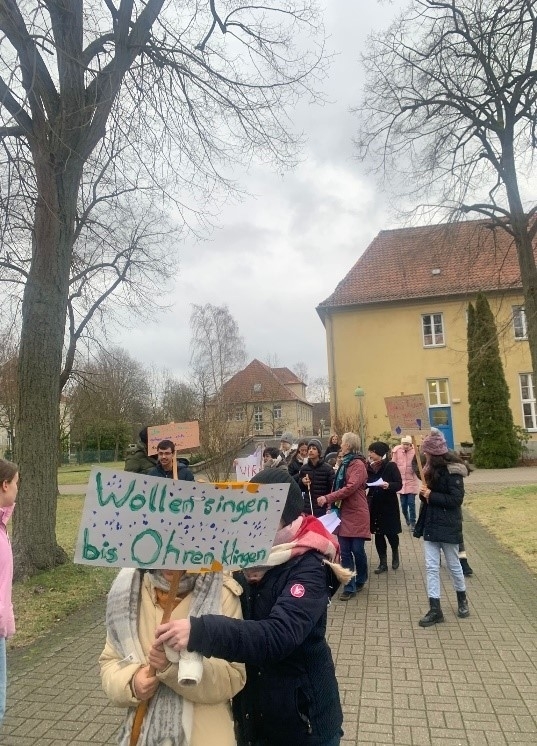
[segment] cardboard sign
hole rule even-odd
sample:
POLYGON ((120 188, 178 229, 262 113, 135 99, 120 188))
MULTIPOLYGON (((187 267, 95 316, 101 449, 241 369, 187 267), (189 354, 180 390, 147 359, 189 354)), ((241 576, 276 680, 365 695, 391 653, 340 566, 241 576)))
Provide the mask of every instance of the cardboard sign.
POLYGON ((166 439, 171 440, 178 451, 200 446, 199 435, 199 424, 196 420, 191 422, 173 423, 148 428, 148 455, 155 455, 157 452, 157 447, 159 442, 166 439))
POLYGON ((265 564, 288 496, 289 484, 245 485, 240 489, 227 489, 222 485, 182 481, 137 474, 95 466, 90 475, 74 558, 77 563, 97 566, 180 569, 203 571, 218 571, 224 569, 236 569, 265 564))
POLYGON ((259 446, 253 454, 249 456, 235 459, 236 477, 239 482, 244 481, 248 481, 262 469, 262 446, 259 446))
POLYGON ((397 437, 405 435, 421 435, 430 428, 428 411, 425 402, 425 397, 421 394, 403 396, 385 397, 385 403, 392 434, 397 437))

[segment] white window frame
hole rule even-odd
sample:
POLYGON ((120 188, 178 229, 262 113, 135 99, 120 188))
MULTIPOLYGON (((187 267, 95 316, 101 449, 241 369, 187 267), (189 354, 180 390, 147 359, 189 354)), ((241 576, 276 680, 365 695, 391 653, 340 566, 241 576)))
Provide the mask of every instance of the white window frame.
POLYGON ((254 405, 254 430, 258 431, 258 432, 263 430, 263 405, 254 405))
MULTIPOLYGON (((451 406, 450 395, 449 378, 438 378, 436 379, 427 379, 426 384, 427 384, 427 388, 428 406, 431 408, 442 407, 446 407, 451 406), (442 381, 446 381, 446 387, 447 401, 441 402, 432 403, 431 399, 431 395, 430 384, 434 382, 438 385, 442 381)), ((437 391, 438 393, 440 390, 440 386, 438 386, 437 391)))
POLYGON ((274 404, 273 407, 273 416, 274 420, 277 420, 282 418, 282 405, 280 404, 274 404))
POLYGON ((235 421, 243 421, 244 419, 244 406, 242 405, 237 405, 235 408, 235 415, 234 417, 235 421))
POLYGON ((535 396, 535 389, 533 379, 533 374, 530 372, 519 374, 519 380, 521 403, 523 427, 527 430, 531 432, 537 431, 537 408, 535 396))
POLYGON ((445 347, 445 332, 444 321, 442 312, 434 312, 427 314, 422 314, 421 318, 422 340, 424 348, 439 347, 445 347), (441 326, 441 332, 437 334, 435 327, 437 323, 437 319, 435 317, 439 317, 439 322, 441 326), (431 334, 425 334, 426 322, 431 330, 431 334), (430 337, 430 341, 426 341, 428 337, 430 337))
POLYGON ((527 320, 524 305, 512 306, 513 318, 513 328, 515 340, 527 340, 527 320))

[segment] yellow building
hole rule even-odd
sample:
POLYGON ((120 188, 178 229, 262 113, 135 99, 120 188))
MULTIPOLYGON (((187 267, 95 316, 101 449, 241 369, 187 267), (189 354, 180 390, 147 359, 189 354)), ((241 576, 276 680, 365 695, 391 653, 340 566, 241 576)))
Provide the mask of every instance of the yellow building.
POLYGON ((361 408, 366 441, 383 436, 390 429, 384 397, 423 393, 427 405, 431 424, 441 428, 451 448, 470 440, 467 370, 467 307, 480 291, 486 294, 496 320, 501 352, 515 425, 526 427, 535 439, 537 432, 537 415, 519 269, 513 240, 502 230, 493 230, 488 221, 470 221, 461 223, 381 231, 331 295, 318 306, 317 310, 326 330, 332 423, 339 428, 360 430, 359 412, 361 408), (358 386, 362 389, 363 397, 354 396, 358 386))

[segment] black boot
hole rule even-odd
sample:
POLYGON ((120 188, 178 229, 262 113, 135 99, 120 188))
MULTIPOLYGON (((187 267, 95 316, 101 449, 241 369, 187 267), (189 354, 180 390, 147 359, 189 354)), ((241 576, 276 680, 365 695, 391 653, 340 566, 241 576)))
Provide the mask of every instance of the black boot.
POLYGON ((457 615, 461 618, 467 618, 470 614, 466 593, 465 591, 457 591, 456 594, 457 594, 458 610, 457 615))
POLYGON ((375 575, 376 574, 380 574, 388 571, 387 558, 388 557, 385 555, 379 556, 379 564, 378 568, 374 570, 375 575))
POLYGON ((393 571, 398 569, 400 564, 399 555, 399 551, 400 550, 396 549, 392 551, 392 567, 393 571))
POLYGON ((429 599, 430 606, 429 610, 424 617, 419 620, 419 625, 422 627, 428 627, 438 623, 444 622, 444 617, 440 605, 440 599, 430 598, 429 599))
POLYGON ((467 558, 460 558, 460 562, 464 576, 471 576, 473 575, 473 571, 471 567, 469 566, 467 558))

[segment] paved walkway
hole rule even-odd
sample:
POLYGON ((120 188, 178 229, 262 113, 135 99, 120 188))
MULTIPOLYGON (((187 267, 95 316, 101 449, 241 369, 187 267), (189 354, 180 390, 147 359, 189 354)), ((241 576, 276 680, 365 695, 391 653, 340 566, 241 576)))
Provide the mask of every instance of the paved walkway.
MULTIPOLYGON (((421 541, 414 540, 406 530, 402 537, 400 570, 371 578, 366 590, 348 603, 335 601, 329 613, 329 638, 337 665, 345 718, 345 745, 467 746, 537 745, 537 580, 516 557, 504 550, 477 524, 466 516, 465 537, 474 576, 468 579, 471 618, 458 620, 455 599, 447 574, 443 571, 442 603, 447 622, 429 629, 421 629, 416 623, 427 607, 421 541)), ((8 711, 0 738, 1 746, 52 746, 113 744, 120 717, 119 711, 108 704, 99 688, 97 661, 104 640, 103 600, 61 624, 43 641, 9 655, 8 711)), ((493 484, 537 482, 537 469, 525 469, 518 478, 515 470, 497 473, 493 484)), ((489 473, 474 473, 467 483, 468 492, 489 489, 489 473)), ((377 565, 374 550, 370 546, 371 566, 377 565)))

